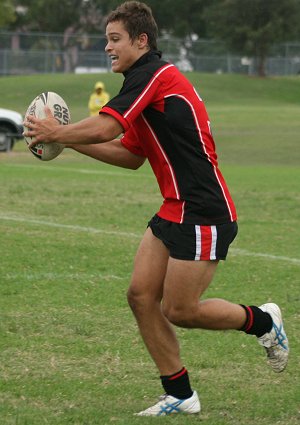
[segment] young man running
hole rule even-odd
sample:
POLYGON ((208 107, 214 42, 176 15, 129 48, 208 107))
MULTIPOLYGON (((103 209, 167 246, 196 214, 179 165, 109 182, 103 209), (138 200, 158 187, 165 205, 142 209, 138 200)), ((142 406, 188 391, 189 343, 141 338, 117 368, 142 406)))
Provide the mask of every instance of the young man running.
POLYGON ((24 123, 29 129, 25 135, 35 137, 34 143, 41 141, 68 144, 79 152, 112 165, 135 169, 141 166, 147 158, 157 179, 164 201, 160 209, 150 221, 136 254, 131 282, 128 292, 128 301, 137 321, 143 340, 159 371, 165 395, 154 405, 137 414, 143 416, 157 416, 183 412, 192 414, 200 412, 200 402, 196 391, 191 388, 188 373, 181 361, 178 342, 172 324, 182 327, 215 330, 239 330, 256 336, 259 343, 266 349, 269 362, 275 372, 281 372, 286 366, 288 358, 288 341, 284 331, 280 309, 276 304, 268 303, 259 307, 234 304, 222 299, 200 299, 212 280, 220 260, 225 260, 229 246, 237 234, 236 211, 227 186, 219 169, 209 119, 202 99, 188 80, 171 64, 162 60, 157 48, 157 27, 149 7, 140 2, 130 1, 122 4, 108 16, 106 30, 107 44, 105 50, 111 60, 113 72, 123 73, 125 78, 119 94, 108 102, 98 115, 67 126, 59 126, 48 110, 46 119, 42 120, 29 116, 24 123), (123 138, 117 138, 123 132, 123 138))

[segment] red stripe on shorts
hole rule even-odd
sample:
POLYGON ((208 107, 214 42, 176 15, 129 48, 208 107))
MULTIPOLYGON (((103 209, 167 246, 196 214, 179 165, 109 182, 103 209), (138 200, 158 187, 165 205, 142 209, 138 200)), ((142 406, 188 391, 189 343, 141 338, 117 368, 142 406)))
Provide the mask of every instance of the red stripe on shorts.
POLYGON ((210 260, 211 249, 212 243, 212 235, 211 226, 200 226, 201 236, 201 251, 200 260, 210 260))

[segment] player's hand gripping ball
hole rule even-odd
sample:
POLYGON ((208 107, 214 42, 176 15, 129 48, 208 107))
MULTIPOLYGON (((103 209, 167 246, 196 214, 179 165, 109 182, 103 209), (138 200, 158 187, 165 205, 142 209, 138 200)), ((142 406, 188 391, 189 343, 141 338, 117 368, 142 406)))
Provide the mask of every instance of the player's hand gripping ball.
MULTIPOLYGON (((25 116, 32 115, 40 119, 46 118, 44 107, 48 106, 55 119, 62 125, 66 125, 70 123, 70 111, 65 101, 56 92, 43 92, 32 101, 27 110, 25 116)), ((63 144, 53 143, 43 143, 41 142, 29 148, 34 156, 43 161, 48 161, 57 157, 63 150, 65 146, 63 144)), ((32 142, 34 138, 25 136, 25 140, 28 146, 32 142)), ((25 132, 27 129, 25 126, 25 132)))

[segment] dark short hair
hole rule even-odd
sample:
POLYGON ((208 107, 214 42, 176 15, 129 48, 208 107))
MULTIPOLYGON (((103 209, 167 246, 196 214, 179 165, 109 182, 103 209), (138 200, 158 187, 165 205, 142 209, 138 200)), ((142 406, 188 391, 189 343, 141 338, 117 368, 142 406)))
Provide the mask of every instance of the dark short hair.
POLYGON ((145 33, 148 37, 148 44, 151 50, 157 50, 157 44, 158 30, 157 25, 153 16, 151 8, 144 3, 136 1, 126 1, 109 14, 106 21, 106 26, 111 22, 119 21, 123 22, 125 28, 129 35, 131 40, 135 39, 141 34, 145 33))

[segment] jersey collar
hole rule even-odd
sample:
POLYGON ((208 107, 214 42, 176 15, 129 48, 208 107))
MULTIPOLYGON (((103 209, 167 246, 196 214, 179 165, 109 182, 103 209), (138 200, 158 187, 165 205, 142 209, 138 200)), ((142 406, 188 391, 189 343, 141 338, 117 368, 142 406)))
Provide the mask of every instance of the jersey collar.
POLYGON ((138 68, 138 67, 150 62, 159 60, 161 58, 162 54, 160 51, 156 50, 150 50, 142 56, 127 70, 123 73, 124 77, 125 77, 134 69, 138 68))

